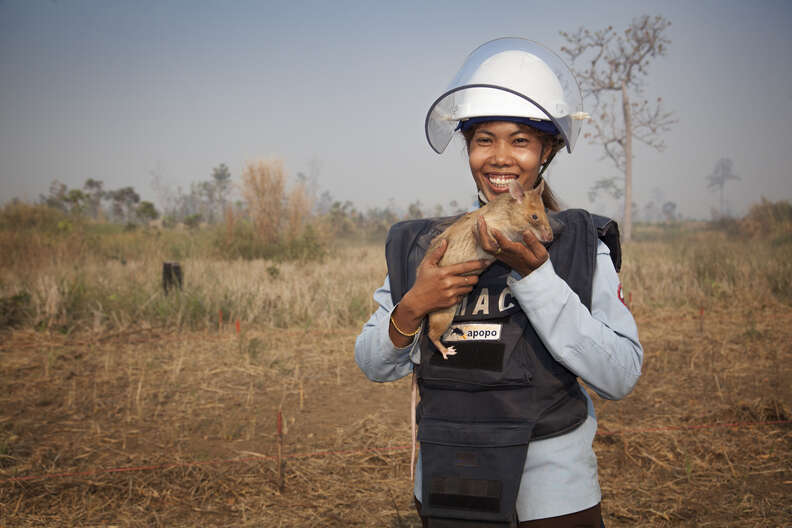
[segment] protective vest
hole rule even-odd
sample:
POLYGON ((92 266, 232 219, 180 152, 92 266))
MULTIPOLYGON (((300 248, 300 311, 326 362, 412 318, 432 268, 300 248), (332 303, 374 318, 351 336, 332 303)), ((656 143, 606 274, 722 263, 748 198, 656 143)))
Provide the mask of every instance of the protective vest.
MULTIPOLYGON (((421 399, 417 411, 422 457, 422 513, 433 527, 503 527, 516 525, 516 501, 529 442, 566 433, 581 425, 587 417, 587 405, 575 375, 553 359, 508 289, 507 280, 512 270, 498 260, 482 273, 475 288, 462 302, 451 326, 441 340, 455 347, 457 354, 445 360, 425 335, 420 342, 421 361, 415 368, 421 399)), ((554 268, 590 311, 597 242, 601 238, 609 247, 616 270, 620 268, 621 256, 616 222, 578 209, 553 214, 554 239, 548 250, 554 268)), ((431 241, 458 217, 400 222, 391 228, 386 245, 386 256, 393 303, 397 304, 414 283, 417 269, 431 241)))

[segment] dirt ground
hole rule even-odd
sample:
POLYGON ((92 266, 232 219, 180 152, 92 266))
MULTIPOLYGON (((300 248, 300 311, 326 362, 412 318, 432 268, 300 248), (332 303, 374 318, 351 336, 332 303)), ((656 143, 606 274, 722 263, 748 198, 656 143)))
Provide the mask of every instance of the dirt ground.
MULTIPOLYGON (((230 326, 210 332, 179 333, 164 329, 140 329, 109 335, 51 335, 22 331, 0 337, 0 527, 45 526, 357 526, 412 527, 421 525, 413 509, 409 468, 409 379, 383 385, 367 381, 354 364, 352 350, 358 328, 342 329, 329 334, 309 329, 243 329, 240 335, 230 326), (278 472, 277 410, 283 417, 283 473, 278 472)), ((759 305, 705 310, 655 310, 636 313, 646 357, 643 375, 633 394, 619 403, 595 399, 600 425, 595 445, 599 460, 606 526, 779 527, 792 525, 792 307, 759 305)))

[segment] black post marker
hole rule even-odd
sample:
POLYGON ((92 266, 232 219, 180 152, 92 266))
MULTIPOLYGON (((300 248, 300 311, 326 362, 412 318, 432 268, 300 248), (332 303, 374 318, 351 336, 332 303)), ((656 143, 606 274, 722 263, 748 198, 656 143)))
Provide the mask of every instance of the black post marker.
POLYGON ((181 290, 183 283, 183 272, 180 264, 176 262, 163 262, 162 278, 163 290, 166 295, 167 295, 170 289, 175 287, 181 290))

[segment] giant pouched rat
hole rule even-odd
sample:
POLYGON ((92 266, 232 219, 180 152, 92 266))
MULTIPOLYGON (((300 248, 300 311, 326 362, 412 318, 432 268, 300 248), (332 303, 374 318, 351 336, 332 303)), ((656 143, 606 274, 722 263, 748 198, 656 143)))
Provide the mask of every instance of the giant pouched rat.
MULTIPOLYGON (((500 194, 487 204, 475 211, 464 215, 433 239, 429 251, 435 249, 444 238, 449 243, 438 265, 444 266, 477 259, 485 260, 490 264, 496 260, 494 256, 483 249, 478 238, 477 219, 483 217, 489 229, 496 229, 509 239, 516 242, 522 240, 523 233, 527 230, 534 234, 540 242, 547 243, 553 241, 553 234, 542 199, 544 184, 543 180, 533 189, 525 191, 517 180, 512 180, 509 184, 508 192, 500 194)), ((460 303, 456 305, 430 313, 428 336, 446 360, 448 355, 457 354, 453 347, 447 347, 441 342, 441 338, 451 324, 460 303)), ((481 274, 482 270, 469 274, 481 274)))

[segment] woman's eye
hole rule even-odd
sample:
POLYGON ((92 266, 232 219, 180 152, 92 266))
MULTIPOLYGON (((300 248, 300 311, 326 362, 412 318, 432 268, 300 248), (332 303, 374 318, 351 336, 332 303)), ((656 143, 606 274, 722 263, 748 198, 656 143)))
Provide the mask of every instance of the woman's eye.
POLYGON ((529 143, 529 139, 527 138, 516 138, 515 141, 515 143, 524 145, 525 144, 529 143))

